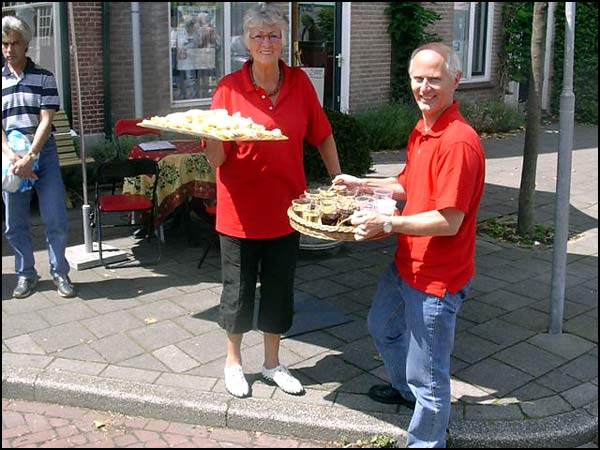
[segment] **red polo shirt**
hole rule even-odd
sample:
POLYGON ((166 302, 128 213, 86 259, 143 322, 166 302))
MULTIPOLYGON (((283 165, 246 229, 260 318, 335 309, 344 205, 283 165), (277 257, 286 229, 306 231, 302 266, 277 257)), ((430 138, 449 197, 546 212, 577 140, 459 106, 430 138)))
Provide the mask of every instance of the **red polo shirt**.
POLYGON ((485 162, 483 149, 479 137, 458 111, 458 103, 454 102, 439 118, 430 132, 425 132, 422 118, 417 124, 410 135, 407 147, 407 164, 397 178, 408 195, 402 215, 407 216, 433 210, 440 210, 451 207, 464 211, 465 217, 456 236, 416 236, 399 233, 397 237, 398 247, 395 256, 395 262, 400 275, 413 287, 432 295, 443 296, 447 291, 454 293, 461 289, 474 274, 474 261, 477 211, 483 191, 485 176, 485 162))
POLYGON ((223 143, 228 158, 217 170, 217 214, 216 227, 219 232, 233 237, 257 239, 276 238, 293 232, 286 212, 292 201, 304 192, 306 184, 303 162, 303 139, 316 146, 332 133, 330 123, 320 104, 311 82, 303 70, 289 67, 280 60, 280 67, 284 75, 282 87, 274 105, 261 87, 253 87, 249 74, 250 63, 246 63, 240 70, 228 75, 221 80, 213 96, 211 109, 225 108, 231 114, 238 112, 244 117, 250 117, 256 123, 264 125, 268 129, 278 128, 290 139, 285 141, 239 142, 223 143))

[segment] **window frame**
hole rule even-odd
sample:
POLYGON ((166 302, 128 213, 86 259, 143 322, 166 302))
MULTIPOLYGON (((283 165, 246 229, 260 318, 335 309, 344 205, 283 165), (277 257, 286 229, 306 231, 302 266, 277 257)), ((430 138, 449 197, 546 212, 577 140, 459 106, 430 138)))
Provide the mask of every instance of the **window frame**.
MULTIPOLYGON (((52 23, 54 54, 54 68, 44 67, 46 69, 51 70, 54 75, 58 90, 61 106, 64 108, 67 93, 63 91, 63 77, 62 56, 63 58, 62 46, 63 32, 60 25, 60 7, 59 2, 3 2, 2 9, 3 15, 14 15, 9 13, 15 13, 20 10, 49 6, 53 9, 50 15, 52 23), (17 5, 5 6, 5 3, 20 3, 17 5)), ((33 58, 28 52, 27 56, 31 57, 35 63, 40 63, 33 58)))
MULTIPOLYGON (((223 76, 232 72, 232 2, 216 2, 221 4, 223 12, 222 49, 220 50, 223 55, 223 76)), ((195 106, 204 107, 209 106, 211 102, 211 98, 195 98, 179 100, 174 99, 172 62, 169 54, 169 76, 171 89, 170 90, 170 103, 172 108, 178 108, 195 106)), ((284 50, 282 57, 290 65, 291 45, 291 26, 288 32, 288 47, 287 52, 284 50)), ((171 19, 172 15, 171 12, 172 2, 168 2, 168 28, 167 39, 170 39, 170 34, 172 27, 171 19)), ((291 14, 291 3, 288 3, 288 14, 291 14)), ((239 2, 243 4, 249 2, 239 2)))
POLYGON ((482 82, 487 82, 491 80, 491 67, 494 24, 495 2, 469 2, 469 19, 467 35, 468 39, 467 60, 467 67, 463 67, 460 84, 466 84, 482 82), (486 4, 488 8, 485 33, 481 33, 485 40, 484 74, 480 75, 472 75, 474 63, 475 31, 475 13, 478 3, 486 4))

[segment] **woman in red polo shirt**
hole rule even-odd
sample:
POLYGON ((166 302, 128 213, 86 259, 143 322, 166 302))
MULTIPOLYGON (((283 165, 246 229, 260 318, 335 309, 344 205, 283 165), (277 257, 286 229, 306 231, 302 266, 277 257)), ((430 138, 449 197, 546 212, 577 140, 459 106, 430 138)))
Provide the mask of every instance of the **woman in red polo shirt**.
POLYGON ((227 357, 224 371, 226 388, 233 396, 242 397, 249 395, 249 387, 242 370, 241 345, 243 334, 252 329, 256 285, 260 276, 260 306, 257 325, 264 337, 264 360, 262 376, 289 394, 303 394, 303 386, 279 361, 280 336, 292 326, 293 308, 293 284, 300 236, 290 227, 287 212, 292 200, 302 194, 306 187, 303 163, 303 140, 318 148, 328 172, 333 176, 341 171, 331 127, 309 79, 301 69, 288 67, 280 58, 288 30, 287 20, 276 6, 263 4, 248 11, 243 20, 244 42, 252 58, 239 70, 221 79, 212 100, 211 109, 225 109, 231 114, 238 112, 269 129, 278 128, 290 139, 285 141, 223 142, 208 140, 206 154, 211 165, 217 168, 217 230, 220 234, 223 283, 219 323, 227 333, 227 357))

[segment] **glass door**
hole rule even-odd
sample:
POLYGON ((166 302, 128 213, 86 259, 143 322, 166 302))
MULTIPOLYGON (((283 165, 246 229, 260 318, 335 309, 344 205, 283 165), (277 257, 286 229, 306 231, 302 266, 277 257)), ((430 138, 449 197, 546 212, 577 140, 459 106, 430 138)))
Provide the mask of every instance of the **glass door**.
POLYGON ((298 13, 296 17, 298 34, 298 49, 300 65, 305 69, 311 80, 324 107, 339 110, 340 104, 341 56, 341 2, 298 2, 298 13))

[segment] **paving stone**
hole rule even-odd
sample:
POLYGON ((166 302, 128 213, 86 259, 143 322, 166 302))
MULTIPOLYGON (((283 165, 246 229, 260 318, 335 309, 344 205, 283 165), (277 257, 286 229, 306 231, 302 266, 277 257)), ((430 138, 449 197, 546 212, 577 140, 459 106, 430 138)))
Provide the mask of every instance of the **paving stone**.
POLYGON ((26 334, 17 337, 6 339, 5 343, 8 349, 13 352, 17 353, 21 353, 36 354, 45 355, 45 351, 38 345, 35 342, 30 335, 26 334))
POLYGON ((565 322, 563 328, 565 332, 574 334, 592 342, 598 343, 598 319, 593 317, 583 314, 565 322))
POLYGON ((456 374, 457 378, 477 386, 483 390, 492 393, 497 397, 501 397, 510 392, 524 385, 533 379, 532 376, 493 359, 486 359, 467 368, 456 374))
POLYGON ((82 321, 82 324, 99 338, 106 337, 115 334, 141 327, 145 324, 143 321, 126 311, 114 311, 109 313, 104 314, 82 321))
POLYGON ((6 314, 2 314, 2 335, 3 339, 27 334, 39 330, 44 329, 49 327, 49 324, 40 316, 34 311, 12 315, 6 314))
POLYGON ((154 352, 151 354, 176 373, 184 372, 200 365, 200 363, 191 357, 187 355, 177 347, 174 345, 170 345, 154 351, 154 352))
POLYGON ((524 402, 521 407, 525 415, 531 418, 537 418, 558 415, 572 410, 571 406, 558 395, 555 395, 550 397, 538 399, 530 402, 524 402))
POLYGON ((98 352, 105 360, 111 363, 115 363, 126 360, 144 353, 144 349, 136 344, 132 339, 124 335, 115 335, 100 339, 90 344, 91 348, 98 352))
POLYGON ((537 300, 531 297, 517 294, 504 289, 500 289, 477 297, 478 301, 485 303, 494 307, 501 308, 505 310, 511 311, 528 306, 536 302, 537 300))
POLYGON ((107 366, 106 364, 89 361, 83 361, 61 358, 55 358, 48 367, 50 370, 62 370, 74 373, 81 373, 91 375, 99 375, 107 366))
POLYGON ((517 405, 506 405, 494 406, 492 407, 488 405, 465 405, 465 420, 504 420, 508 421, 515 420, 519 420, 523 419, 523 414, 517 405))
POLYGON ((83 342, 89 342, 94 340, 94 336, 81 325, 76 322, 70 322, 35 332, 30 335, 34 341, 48 353, 54 353, 80 344, 83 342))
POLYGON ((528 342, 550 352, 562 357, 571 359, 588 351, 593 347, 592 343, 577 336, 561 333, 563 334, 539 334, 530 338, 528 342))
POLYGON ((129 332, 128 334, 137 343, 145 349, 149 351, 153 351, 165 346, 183 341, 192 337, 192 335, 171 321, 167 320, 152 324, 147 325, 129 332))
POLYGON ((525 328, 513 325, 501 320, 495 319, 468 329, 470 334, 471 333, 490 340, 495 343, 501 345, 511 345, 515 343, 526 339, 536 333, 525 328))
POLYGON ((481 360, 501 350, 503 347, 488 340, 479 337, 469 332, 465 332, 458 336, 455 340, 454 350, 452 355, 459 359, 468 363, 473 363, 481 360))
POLYGON ((506 363, 536 377, 540 376, 550 371, 566 362, 564 358, 555 355, 525 342, 521 342, 494 355, 494 358, 506 363))
POLYGON ((584 381, 588 381, 598 376, 598 358, 588 354, 584 354, 559 368, 560 371, 574 378, 584 381))
POLYGON ((120 362, 119 365, 127 367, 131 367, 144 370, 164 372, 169 370, 167 367, 150 354, 143 354, 120 362))
POLYGON ((566 391, 561 394, 574 408, 578 408, 589 404, 598 400, 598 386, 591 383, 585 383, 566 391))

